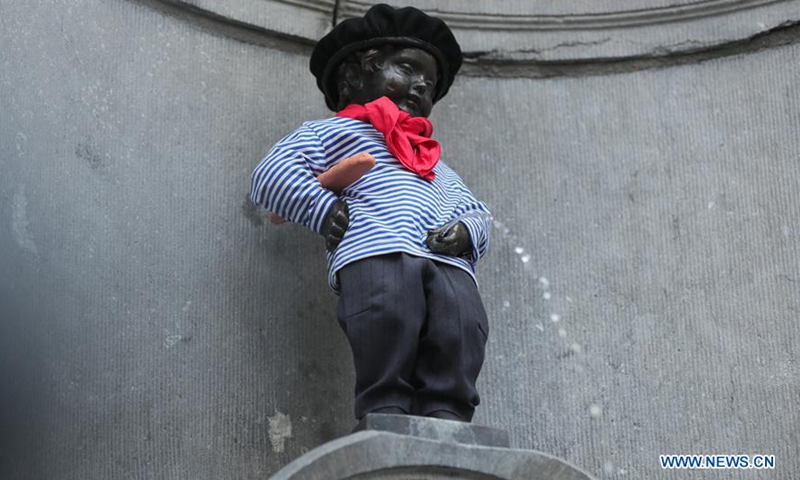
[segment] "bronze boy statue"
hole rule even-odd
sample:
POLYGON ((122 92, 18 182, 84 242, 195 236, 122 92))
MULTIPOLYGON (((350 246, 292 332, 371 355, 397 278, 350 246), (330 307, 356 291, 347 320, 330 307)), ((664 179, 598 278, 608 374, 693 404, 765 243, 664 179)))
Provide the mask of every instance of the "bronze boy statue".
POLYGON ((287 220, 303 225, 325 236, 328 253, 329 285, 339 295, 338 320, 351 346, 356 371, 355 412, 356 420, 371 412, 419 415, 470 422, 480 400, 475 384, 483 363, 489 325, 474 277, 475 264, 487 252, 489 240, 489 212, 485 204, 475 199, 456 173, 439 160, 440 146, 431 136, 432 128, 428 118, 434 103, 446 94, 462 62, 461 49, 445 23, 416 9, 376 5, 364 17, 345 20, 319 41, 311 57, 311 69, 329 107, 338 114, 330 119, 307 122, 276 144, 251 175, 251 200, 287 220), (338 194, 323 187, 317 176, 352 156, 365 153, 374 158, 375 166, 338 194))

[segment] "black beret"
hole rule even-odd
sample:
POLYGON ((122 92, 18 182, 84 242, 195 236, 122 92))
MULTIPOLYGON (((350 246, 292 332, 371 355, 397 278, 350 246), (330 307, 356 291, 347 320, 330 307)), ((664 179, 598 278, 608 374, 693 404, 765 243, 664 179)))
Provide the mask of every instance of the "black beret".
POLYGON ((462 55, 460 47, 449 27, 441 19, 432 17, 413 7, 395 8, 385 4, 378 4, 369 9, 363 18, 352 18, 342 21, 317 43, 311 56, 310 63, 311 72, 316 78, 318 87, 325 96, 327 106, 335 112, 338 101, 338 93, 335 83, 335 75, 337 67, 348 55, 356 51, 386 44, 393 44, 418 48, 425 50, 435 58, 439 67, 439 80, 433 102, 443 98, 449 89, 462 62, 462 55))

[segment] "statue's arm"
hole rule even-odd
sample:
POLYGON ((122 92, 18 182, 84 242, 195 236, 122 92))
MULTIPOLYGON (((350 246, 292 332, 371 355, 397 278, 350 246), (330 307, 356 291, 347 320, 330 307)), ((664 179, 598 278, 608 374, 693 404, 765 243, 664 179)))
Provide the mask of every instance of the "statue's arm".
POLYGON ((326 220, 338 198, 333 192, 322 187, 315 175, 327 170, 328 162, 324 148, 317 134, 310 128, 304 125, 287 136, 275 145, 252 173, 250 187, 250 199, 255 204, 261 206, 287 220, 304 226, 321 234, 326 220))
POLYGON ((458 251, 457 256, 465 257, 474 265, 488 252, 491 226, 491 214, 486 204, 478 200, 459 179, 459 187, 461 191, 461 199, 455 211, 455 218, 443 227, 446 233, 449 229, 452 233, 445 235, 445 239, 450 235, 453 248, 458 244, 458 251))
POLYGON ((426 243, 432 252, 452 256, 466 256, 470 254, 472 250, 472 243, 469 232, 463 224, 459 222, 450 222, 438 228, 428 232, 426 243))
POLYGON ((326 250, 331 251, 336 249, 343 238, 349 225, 349 207, 345 201, 339 200, 332 207, 323 224, 321 232, 326 242, 326 250))
POLYGON ((462 224, 469 233, 471 244, 471 251, 466 255, 474 265, 479 259, 485 256, 489 250, 491 225, 491 214, 486 204, 474 198, 470 192, 469 198, 464 199, 459 207, 459 212, 458 223, 462 224))
POLYGON ((454 219, 446 224, 434 230, 428 232, 426 244, 433 252, 447 255, 464 257, 474 264, 488 252, 489 245, 490 221, 491 215, 485 203, 479 201, 465 188, 463 197, 456 210, 454 219))

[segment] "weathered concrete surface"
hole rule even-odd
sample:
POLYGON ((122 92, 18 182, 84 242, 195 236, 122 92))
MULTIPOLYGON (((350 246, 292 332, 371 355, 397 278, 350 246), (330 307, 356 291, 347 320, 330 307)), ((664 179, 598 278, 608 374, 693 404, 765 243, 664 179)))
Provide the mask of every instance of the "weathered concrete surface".
POLYGON ((590 476, 564 461, 543 453, 534 451, 463 444, 380 431, 361 431, 322 445, 295 460, 273 476, 270 480, 455 480, 593 480, 590 476))
POLYGON ((471 423, 407 415, 368 413, 356 426, 352 432, 375 430, 448 442, 496 447, 510 447, 508 432, 504 430, 471 423))
MULTIPOLYGON (((303 452, 352 430, 352 364, 346 341, 334 320, 335 299, 326 289, 322 240, 297 227, 271 227, 244 202, 251 170, 274 142, 303 121, 328 115, 303 58, 215 36, 143 6, 112 0, 65 2, 38 0, 0 5, 0 442, 0 479, 179 479, 266 478, 303 452)), ((747 477, 792 480, 800 476, 798 455, 800 299, 799 203, 800 45, 686 66, 614 76, 543 80, 460 78, 432 117, 447 160, 492 208, 497 222, 491 251, 478 273, 492 326, 475 422, 509 430, 513 446, 555 454, 601 478, 730 478, 730 471, 664 472, 657 465, 659 453, 774 453, 778 459, 774 472, 746 472, 747 477)))

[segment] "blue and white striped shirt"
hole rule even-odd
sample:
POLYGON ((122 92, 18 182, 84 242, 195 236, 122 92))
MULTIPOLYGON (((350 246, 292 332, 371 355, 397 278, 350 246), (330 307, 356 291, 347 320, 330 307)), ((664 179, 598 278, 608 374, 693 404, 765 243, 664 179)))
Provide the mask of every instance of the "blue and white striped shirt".
POLYGON ((289 221, 303 225, 319 233, 330 209, 338 199, 334 193, 322 187, 316 177, 332 166, 357 153, 368 152, 376 158, 375 167, 342 192, 341 197, 349 206, 349 226, 339 246, 328 254, 329 285, 338 295, 339 287, 336 272, 349 263, 373 256, 401 252, 456 266, 468 272, 474 280, 475 263, 487 252, 489 244, 489 211, 485 204, 475 199, 458 175, 440 160, 434 169, 436 176, 433 181, 426 180, 402 166, 388 151, 383 134, 368 123, 348 118, 333 117, 328 119, 307 122, 276 144, 251 175, 250 200, 289 221), (433 253, 426 245, 427 232, 455 220, 462 222, 468 229, 473 246, 472 252, 464 258, 433 253))

